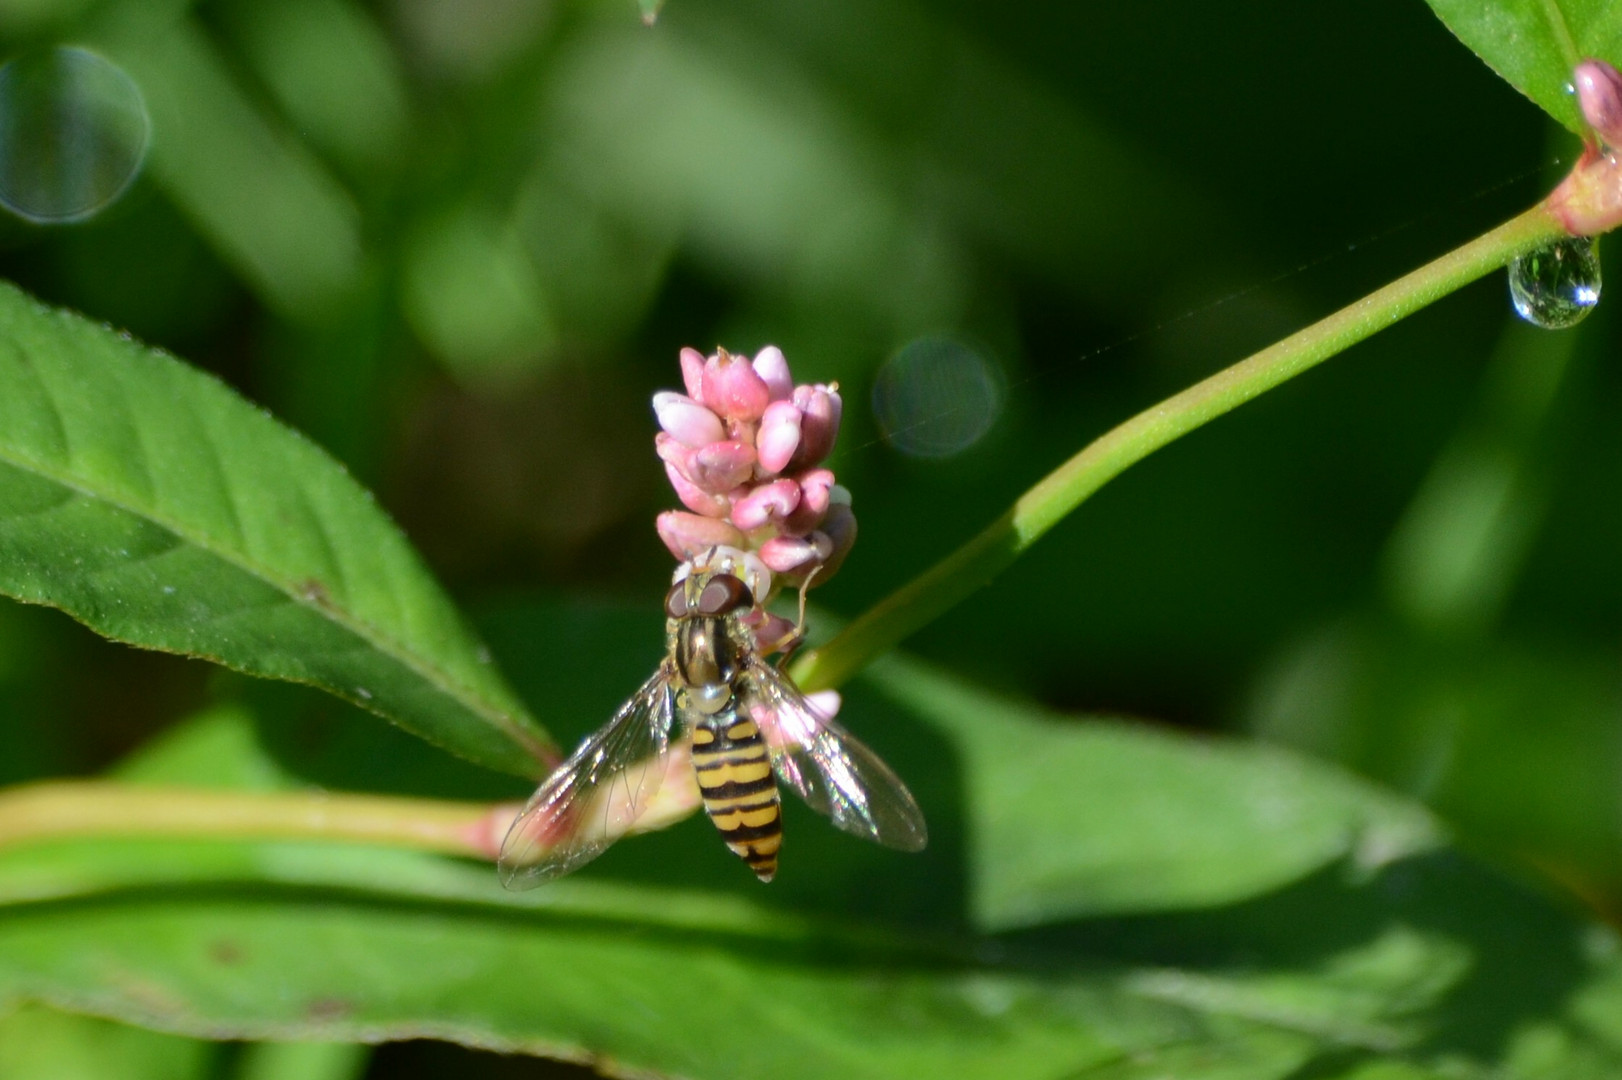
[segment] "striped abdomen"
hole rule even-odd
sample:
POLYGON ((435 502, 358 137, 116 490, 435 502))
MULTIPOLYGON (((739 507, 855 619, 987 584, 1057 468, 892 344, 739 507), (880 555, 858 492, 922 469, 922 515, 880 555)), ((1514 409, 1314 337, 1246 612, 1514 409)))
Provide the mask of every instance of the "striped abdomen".
POLYGON ((764 741, 754 721, 727 708, 693 726, 692 758, 705 809, 732 851, 746 861, 762 882, 773 879, 781 842, 781 819, 779 795, 764 741))

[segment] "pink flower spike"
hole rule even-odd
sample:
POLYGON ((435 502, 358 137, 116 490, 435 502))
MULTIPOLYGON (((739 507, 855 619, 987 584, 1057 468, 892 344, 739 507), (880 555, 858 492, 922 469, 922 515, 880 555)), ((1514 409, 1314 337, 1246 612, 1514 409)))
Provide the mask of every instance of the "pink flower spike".
POLYGON ((679 359, 688 396, 696 400, 702 400, 701 388, 705 357, 696 349, 686 347, 680 350, 679 359))
POLYGON ((760 558, 772 571, 783 574, 797 573, 808 568, 825 556, 826 552, 820 552, 812 539, 788 536, 779 536, 767 540, 759 549, 760 558))
POLYGON ((724 439, 725 431, 720 419, 715 413, 698 402, 684 395, 668 391, 660 391, 653 396, 653 407, 661 428, 684 445, 695 448, 724 439))
POLYGON ((692 511, 709 517, 725 518, 731 508, 730 500, 720 495, 705 491, 690 480, 675 466, 667 462, 666 467, 667 475, 679 499, 692 511))
POLYGON ((834 474, 826 469, 813 469, 796 478, 801 497, 793 512, 784 522, 785 531, 795 535, 804 535, 819 525, 830 505, 831 491, 834 486, 834 474))
POLYGON ((694 451, 690 467, 685 472, 701 488, 715 494, 727 494, 751 478, 757 459, 755 449, 740 442, 718 441, 694 451))
POLYGON ((769 389, 747 359, 730 355, 723 349, 705 362, 701 383, 701 401, 724 419, 737 421, 752 422, 759 420, 770 400, 769 389))
POLYGON ((767 385, 771 401, 775 402, 789 399, 793 390, 792 374, 782 351, 777 346, 766 346, 757 353, 752 364, 755 371, 767 385))
POLYGON ((1622 148, 1622 73, 1605 61, 1590 59, 1582 62, 1575 68, 1573 79, 1581 109, 1586 120, 1607 144, 1614 148, 1622 148))
POLYGON ((830 453, 837 437, 842 413, 842 400, 836 389, 821 384, 813 386, 800 386, 795 389, 792 400, 802 413, 801 442, 793 464, 800 467, 818 464, 830 453))
POLYGON ((772 401, 765 411, 756 440, 761 468, 765 473, 776 474, 783 471, 799 447, 801 439, 801 411, 793 402, 785 400, 772 401))
POLYGON ((681 511, 666 511, 656 518, 656 531, 675 557, 684 562, 720 545, 739 546, 746 541, 737 529, 724 520, 681 511))
POLYGON ((800 486, 790 479, 781 479, 756 487, 733 503, 731 517, 733 524, 747 533, 774 520, 781 521, 790 515, 799 505, 801 493, 800 486))

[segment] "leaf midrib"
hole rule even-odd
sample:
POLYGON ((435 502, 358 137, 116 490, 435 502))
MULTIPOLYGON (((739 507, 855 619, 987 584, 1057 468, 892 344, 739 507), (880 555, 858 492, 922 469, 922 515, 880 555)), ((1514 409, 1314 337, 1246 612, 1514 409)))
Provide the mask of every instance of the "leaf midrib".
POLYGON ((1542 0, 1541 4, 1546 20, 1558 42, 1568 70, 1574 69, 1582 58, 1558 0, 1542 0))

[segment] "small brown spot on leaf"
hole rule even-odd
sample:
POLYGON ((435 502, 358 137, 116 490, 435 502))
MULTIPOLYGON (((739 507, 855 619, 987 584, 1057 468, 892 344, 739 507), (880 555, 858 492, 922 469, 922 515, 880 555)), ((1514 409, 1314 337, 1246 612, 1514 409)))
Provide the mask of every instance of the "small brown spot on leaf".
POLYGON ((337 998, 319 998, 312 1001, 306 1006, 305 1016, 312 1021, 333 1021, 342 1019, 352 1014, 354 1010, 353 1003, 337 998))
POLYGON ((305 600, 323 608, 328 608, 332 606, 331 596, 323 582, 317 579, 311 578, 299 583, 298 588, 300 596, 305 600))

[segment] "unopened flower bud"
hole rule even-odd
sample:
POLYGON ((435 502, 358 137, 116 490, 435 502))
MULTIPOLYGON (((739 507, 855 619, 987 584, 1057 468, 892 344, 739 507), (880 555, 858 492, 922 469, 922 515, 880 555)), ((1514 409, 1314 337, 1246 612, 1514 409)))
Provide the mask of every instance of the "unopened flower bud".
POLYGON ((820 385, 796 387, 791 398, 802 414, 800 443, 792 463, 796 468, 819 464, 831 452, 838 433, 842 412, 842 401, 836 389, 820 385))
POLYGON ((710 517, 725 518, 731 508, 731 500, 721 495, 706 491, 685 476, 683 472, 674 465, 666 462, 667 475, 678 497, 691 511, 710 517))
POLYGON ((804 535, 819 525, 829 507, 831 499, 831 490, 834 486, 834 474, 826 469, 811 469, 796 479, 801 496, 792 512, 784 521, 784 529, 791 534, 804 535))
POLYGON ((757 608, 743 619, 754 634, 757 642, 766 653, 784 645, 795 636, 795 624, 790 620, 766 611, 762 608, 757 608))
POLYGON ((785 356, 777 346, 766 346, 756 354, 752 366, 768 387, 771 402, 787 400, 793 392, 792 375, 785 356))
POLYGON ((771 521, 783 521, 800 505, 801 487, 793 481, 785 478, 758 486, 736 500, 732 507, 731 519, 734 525, 746 532, 759 528, 771 521))
POLYGON ((656 529, 661 539, 676 558, 684 562, 718 546, 740 546, 746 541, 740 531, 723 519, 679 511, 667 511, 657 516, 656 529))
POLYGON ((769 539, 760 547, 760 557, 770 569, 779 574, 798 574, 826 558, 831 552, 832 546, 827 537, 822 537, 826 547, 820 547, 813 538, 818 534, 813 533, 806 537, 780 536, 769 539))
POLYGON ((700 400, 717 414, 728 420, 751 422, 759 420, 770 400, 770 393, 766 384, 747 359, 729 354, 724 350, 718 350, 717 355, 708 359, 703 368, 700 400))
POLYGON ((654 394, 653 405, 660 427, 672 437, 686 446, 695 448, 724 439, 726 435, 720 418, 706 406, 687 396, 668 391, 654 394))
POLYGON ((702 353, 690 347, 685 347, 680 350, 679 359, 687 395, 695 400, 702 400, 702 375, 706 360, 702 353))
POLYGON ((824 582, 836 572, 855 543, 857 530, 856 517, 848 503, 832 502, 829 507, 818 531, 827 536, 831 545, 831 551, 824 560, 818 578, 819 583, 824 582))
POLYGON ((701 488, 714 494, 727 494, 749 479, 753 474, 757 458, 755 449, 742 443, 731 441, 717 441, 709 444, 693 452, 687 475, 701 488))
POLYGON ((770 474, 780 473, 794 456, 800 444, 802 411, 790 400, 777 400, 768 405, 762 418, 756 440, 761 470, 770 474))
POLYGON ((1611 148, 1622 148, 1622 73, 1604 60, 1588 59, 1580 63, 1574 70, 1573 81, 1582 113, 1590 126, 1611 148))
POLYGON ((805 699, 821 720, 830 720, 836 717, 842 706, 842 699, 840 691, 829 689, 806 694, 805 699))

